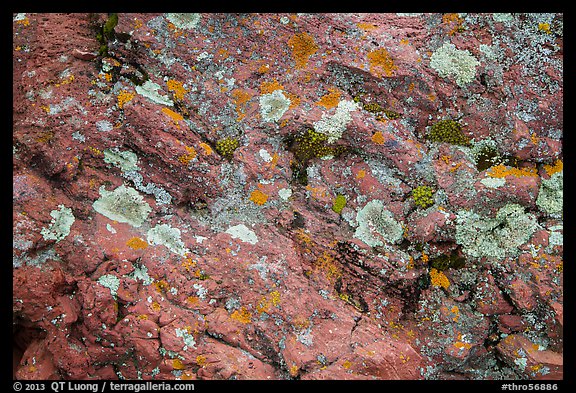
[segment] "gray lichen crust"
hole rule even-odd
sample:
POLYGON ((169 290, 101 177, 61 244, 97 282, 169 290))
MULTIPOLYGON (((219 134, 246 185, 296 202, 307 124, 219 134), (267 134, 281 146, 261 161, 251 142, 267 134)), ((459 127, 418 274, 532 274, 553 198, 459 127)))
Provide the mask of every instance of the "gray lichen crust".
POLYGON ((357 214, 356 219, 358 226, 355 232, 354 236, 370 246, 375 247, 384 245, 384 242, 391 243, 398 243, 402 240, 404 231, 402 225, 395 220, 391 212, 385 209, 384 203, 380 200, 372 200, 365 205, 357 214))

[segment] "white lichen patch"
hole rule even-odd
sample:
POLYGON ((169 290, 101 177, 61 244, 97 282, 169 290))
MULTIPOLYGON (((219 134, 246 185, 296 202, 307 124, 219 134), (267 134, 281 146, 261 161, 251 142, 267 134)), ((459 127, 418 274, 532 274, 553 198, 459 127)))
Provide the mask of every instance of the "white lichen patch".
POLYGON ((51 222, 48 228, 42 228, 41 233, 45 240, 54 240, 58 242, 66 237, 70 232, 71 227, 75 220, 74 216, 71 209, 66 207, 63 205, 59 205, 57 210, 52 210, 50 214, 52 218, 51 222))
POLYGON ((342 100, 339 103, 334 114, 332 116, 324 114, 321 119, 313 124, 314 130, 328 136, 328 143, 333 143, 339 139, 340 139, 343 133, 346 129, 348 125, 352 120, 351 112, 359 109, 359 104, 352 101, 342 100))
POLYGON ((100 132, 107 132, 112 130, 114 128, 113 127, 112 123, 107 120, 100 120, 95 123, 96 127, 96 129, 100 132))
POLYGON ((166 13, 166 19, 174 25, 177 29, 191 30, 197 28, 198 25, 201 19, 201 13, 166 13))
POLYGON ((140 227, 148 216, 152 209, 149 205, 135 189, 122 185, 111 191, 107 191, 103 185, 99 190, 101 197, 93 203, 93 207, 97 212, 112 220, 129 224, 135 227, 140 227))
POLYGON ((402 225, 396 221, 392 213, 385 208, 384 203, 380 200, 372 200, 365 205, 356 215, 356 221, 358 226, 353 236, 359 239, 368 245, 373 247, 385 245, 383 243, 399 243, 403 238, 404 231, 402 225))
POLYGON ((457 213, 456 224, 456 242, 463 246, 463 251, 470 256, 479 258, 484 257, 501 259, 507 256, 517 256, 520 252, 519 246, 527 242, 539 226, 536 219, 532 214, 524 212, 524 208, 517 204, 507 204, 499 210, 494 218, 481 216, 472 211, 462 210, 457 213))
POLYGON ((147 240, 150 245, 162 245, 178 255, 184 256, 190 251, 185 246, 181 239, 181 232, 179 228, 174 228, 167 224, 161 224, 150 229, 147 233, 147 240))
POLYGON ((454 44, 446 42, 431 55, 430 65, 442 78, 453 78, 458 86, 462 87, 473 80, 474 80, 476 73, 476 67, 481 63, 467 50, 457 50, 454 44))
POLYGON ((261 96, 259 100, 260 106, 260 112, 263 120, 267 122, 275 122, 279 120, 284 114, 288 109, 291 103, 290 99, 285 96, 281 90, 275 90, 271 93, 265 94, 261 96))
POLYGON ((285 201, 288 201, 292 194, 292 190, 289 188, 281 188, 283 189, 279 189, 278 192, 279 197, 285 201))
POLYGON ((268 151, 264 149, 260 149, 259 152, 260 157, 266 162, 271 162, 273 158, 269 153, 268 151))
POLYGON ((150 285, 153 281, 153 279, 149 276, 147 267, 143 265, 139 267, 135 267, 134 271, 132 272, 131 277, 132 278, 136 280, 141 280, 144 285, 150 285))
POLYGON ((542 210, 551 215, 560 215, 563 210, 563 171, 554 173, 549 179, 543 179, 541 185, 536 203, 542 210))
POLYGON ((120 285, 120 279, 114 275, 110 274, 105 274, 107 275, 103 275, 98 279, 98 283, 105 287, 109 289, 111 294, 115 299, 116 297, 117 291, 120 285))
POLYGON ((183 351, 184 350, 185 351, 190 347, 195 348, 196 343, 195 342, 193 335, 186 329, 175 328, 175 332, 176 336, 182 338, 184 343, 183 351))
POLYGON ((224 232, 231 235, 231 237, 251 244, 255 244, 259 241, 254 231, 250 229, 243 224, 240 224, 235 226, 230 227, 224 232))
POLYGON ((117 167, 124 172, 132 170, 137 170, 139 169, 137 165, 138 159, 137 155, 133 152, 128 150, 124 151, 121 151, 117 148, 112 148, 104 151, 104 161, 117 167))
POLYGON ((171 106, 175 105, 171 102, 173 101, 157 92, 161 90, 161 86, 149 80, 148 80, 140 86, 136 86, 136 92, 141 95, 153 102, 162 105, 171 106))
POLYGON ((486 187, 495 189, 502 186, 506 184, 506 182, 505 178, 492 178, 488 177, 481 180, 479 181, 486 186, 486 187))

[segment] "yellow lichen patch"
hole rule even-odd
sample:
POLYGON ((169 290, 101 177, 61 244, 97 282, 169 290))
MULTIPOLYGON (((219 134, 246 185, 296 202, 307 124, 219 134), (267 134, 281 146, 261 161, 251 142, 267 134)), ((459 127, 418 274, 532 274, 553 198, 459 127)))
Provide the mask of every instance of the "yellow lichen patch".
POLYGON ((156 287, 157 292, 161 293, 169 289, 169 285, 167 281, 163 279, 161 280, 156 281, 152 284, 156 287))
POLYGON ((178 159, 182 164, 187 165, 195 158, 197 154, 196 150, 192 147, 185 146, 186 153, 178 157, 178 159))
POLYGON ((151 305, 151 309, 156 312, 159 312, 161 309, 161 305, 157 302, 153 302, 151 305))
POLYGON ((186 299, 187 302, 191 305, 193 305, 199 302, 199 297, 195 296, 188 296, 186 299))
POLYGON ((385 141, 385 139, 382 133, 383 132, 378 131, 372 135, 371 140, 375 143, 381 145, 383 145, 385 141))
POLYGON ((292 54, 294 59, 296 63, 296 68, 305 68, 311 56, 316 53, 319 48, 315 42, 313 37, 307 33, 304 32, 293 35, 288 41, 288 44, 292 50, 292 54))
POLYGON ((103 155, 102 151, 98 149, 91 146, 88 146, 87 149, 91 151, 94 155, 99 156, 99 155, 103 155))
POLYGON ((409 44, 409 40, 405 38, 404 38, 400 40, 400 44, 403 45, 407 45, 409 44))
POLYGON ((458 321, 460 315, 459 313, 459 309, 455 304, 450 310, 453 315, 454 313, 453 321, 456 322, 458 321))
POLYGON ((298 375, 299 367, 295 364, 289 368, 290 375, 293 377, 296 377, 298 375))
POLYGON ((563 161, 559 159, 558 160, 557 159, 553 165, 551 165, 545 164, 543 167, 547 174, 551 176, 552 175, 563 170, 563 161))
POLYGON ((173 369, 177 370, 181 370, 185 369, 185 366, 180 359, 173 359, 172 361, 172 365, 173 369))
POLYGON ((327 109, 333 108, 337 106, 338 106, 340 100, 341 92, 335 88, 328 88, 329 92, 329 93, 321 97, 319 101, 315 103, 317 104, 317 105, 325 107, 327 109))
POLYGON ((339 266, 335 262, 334 258, 328 251, 324 251, 322 255, 318 257, 315 263, 316 268, 324 273, 327 279, 331 281, 335 281, 342 276, 342 272, 339 266))
POLYGON ((37 139, 36 137, 36 141, 42 143, 46 143, 50 141, 54 136, 55 135, 54 131, 50 130, 42 132, 42 133, 37 139))
POLYGON ((421 259, 423 263, 428 263, 429 259, 429 256, 424 252, 422 252, 422 254, 421 259))
POLYGON ((183 262, 181 264, 182 267, 184 268, 188 271, 192 270, 191 269, 196 267, 197 263, 190 258, 185 258, 183 262))
POLYGON ((179 123, 179 122, 184 120, 183 116, 176 112, 175 112, 170 109, 166 107, 164 107, 163 109, 162 107, 162 112, 171 118, 176 126, 178 127, 176 128, 180 128, 179 123))
POLYGON ((385 76, 392 76, 394 70, 398 69, 398 67, 394 65, 394 61, 393 60, 386 49, 382 48, 368 53, 367 57, 369 62, 370 72, 378 77, 385 76))
POLYGON ((263 296, 260 301, 256 307, 257 311, 260 313, 264 312, 268 312, 269 308, 273 306, 277 306, 280 302, 280 293, 277 291, 273 291, 267 296, 263 296))
POLYGON ((120 92, 117 97, 118 102, 118 106, 121 110, 125 104, 133 99, 135 95, 135 93, 131 93, 125 90, 120 91, 120 92))
POLYGON ((148 320, 149 318, 147 314, 140 314, 136 317, 140 320, 148 320))
POLYGON ((471 348, 471 344, 466 342, 458 341, 459 342, 455 342, 454 345, 456 347, 459 349, 466 348, 464 349, 469 349, 471 348))
POLYGON ((363 179, 366 175, 366 171, 362 169, 358 171, 356 175, 356 179, 363 179))
POLYGON ((138 237, 132 237, 131 239, 127 241, 126 245, 135 250, 144 249, 148 247, 148 243, 142 239, 138 237))
POLYGON ((143 22, 140 20, 136 18, 134 20, 134 29, 136 30, 142 27, 143 26, 143 22))
MULTIPOLYGON (((60 87, 60 86, 69 84, 73 82, 75 78, 74 75, 70 75, 65 79, 60 82, 55 84, 55 87, 60 87)), ((107 76, 107 81, 110 81, 112 77, 113 76, 109 74, 109 80, 107 76)))
POLYGON ((21 24, 23 26, 28 26, 30 25, 30 21, 29 21, 28 17, 24 17, 23 19, 15 20, 16 24, 21 24))
POLYGON ((189 90, 185 89, 182 83, 176 80, 171 79, 166 82, 169 91, 173 92, 173 94, 174 98, 178 100, 182 100, 188 91, 189 90))
POLYGON ((206 356, 202 355, 198 355, 195 360, 197 365, 200 367, 204 367, 206 363, 207 359, 206 356))
POLYGON ((487 173, 488 176, 494 178, 505 178, 506 176, 525 177, 538 177, 537 168, 523 168, 509 167, 503 164, 499 164, 490 168, 487 173))
POLYGON ((248 92, 244 90, 240 89, 234 89, 231 93, 233 102, 236 107, 237 116, 237 120, 240 121, 246 116, 245 110, 248 102, 251 99, 252 95, 248 92))
POLYGON ((342 367, 345 369, 351 369, 349 368, 353 365, 352 364, 350 361, 346 360, 342 363, 342 367))
POLYGON ((249 199, 253 202, 258 205, 262 205, 267 202, 268 196, 268 195, 259 190, 254 190, 251 194, 251 195, 249 199))
POLYGON ((206 156, 211 155, 213 152, 213 150, 210 145, 207 144, 203 142, 199 143, 199 145, 203 150, 203 154, 206 156))
POLYGON ((438 287, 442 287, 446 289, 449 287, 450 283, 448 279, 443 272, 439 271, 435 268, 431 268, 429 275, 430 275, 431 284, 434 286, 438 287))
POLYGON ((252 315, 245 307, 241 307, 241 309, 239 310, 235 310, 229 317, 240 322, 244 324, 247 324, 251 322, 251 319, 252 315))

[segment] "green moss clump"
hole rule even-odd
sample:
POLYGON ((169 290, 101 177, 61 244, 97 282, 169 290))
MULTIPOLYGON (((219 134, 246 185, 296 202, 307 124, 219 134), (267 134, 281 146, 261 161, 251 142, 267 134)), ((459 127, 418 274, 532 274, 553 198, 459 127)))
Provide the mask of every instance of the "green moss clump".
POLYGON ((342 214, 341 213, 343 209, 346 205, 347 201, 345 196, 341 194, 340 194, 338 195, 337 195, 333 203, 332 208, 333 211, 338 214, 342 214))
POLYGON ((378 113, 384 110, 379 104, 374 102, 369 102, 371 103, 363 103, 363 109, 369 112, 374 113, 378 113))
POLYGON ((377 115, 377 120, 386 120, 379 114, 383 113, 387 119, 394 120, 402 117, 402 115, 392 110, 383 108, 381 105, 375 102, 371 102, 369 103, 363 103, 362 105, 364 110, 377 115))
POLYGON ((342 152, 343 147, 337 146, 328 146, 328 136, 322 133, 309 129, 304 134, 297 136, 294 140, 293 148, 292 150, 297 160, 302 162, 307 161, 313 158, 319 158, 334 155, 334 156, 342 152))
POLYGON ((433 197, 434 192, 432 188, 427 186, 420 186, 412 190, 412 196, 416 205, 422 208, 426 208, 434 204, 433 197))
POLYGON ((216 142, 215 149, 221 156, 232 160, 234 151, 239 147, 239 141, 235 138, 226 137, 216 142))
POLYGON ((457 145, 468 146, 470 143, 469 139, 462 133, 462 125, 458 121, 452 120, 441 120, 436 123, 431 127, 427 137, 430 141, 435 142, 444 142, 457 145))
POLYGON ((102 26, 101 30, 97 34, 97 38, 100 44, 99 55, 104 57, 108 56, 108 42, 114 39, 115 35, 115 31, 114 30, 118 23, 118 13, 111 13, 108 18, 106 22, 102 26))

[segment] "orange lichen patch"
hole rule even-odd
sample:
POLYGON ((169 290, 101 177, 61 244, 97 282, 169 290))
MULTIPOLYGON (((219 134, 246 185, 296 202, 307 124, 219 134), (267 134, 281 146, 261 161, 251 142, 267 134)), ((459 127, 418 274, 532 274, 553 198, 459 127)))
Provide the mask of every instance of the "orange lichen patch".
POLYGON ((163 279, 162 280, 156 281, 152 284, 156 287, 157 292, 161 293, 169 289, 169 285, 167 281, 163 279))
POLYGON ((196 261, 193 261, 192 258, 185 258, 183 262, 180 265, 188 271, 189 271, 193 268, 195 268, 197 264, 196 261))
POLYGON ((266 63, 262 63, 264 64, 261 64, 257 70, 257 71, 259 74, 263 74, 267 73, 270 69, 270 65, 266 63))
POLYGON ((244 324, 247 324, 251 322, 251 319, 252 315, 245 307, 241 307, 241 309, 239 310, 235 310, 229 317, 240 322, 244 324))
POLYGON ((28 17, 24 17, 23 19, 16 20, 15 23, 24 26, 28 26, 30 25, 30 21, 29 21, 28 17))
POLYGON ((277 291, 273 291, 267 296, 263 296, 260 301, 256 307, 256 308, 259 313, 268 312, 269 308, 273 306, 277 306, 280 302, 280 293, 277 291))
POLYGON ((335 262, 334 258, 328 251, 324 251, 322 255, 315 260, 315 265, 317 269, 325 274, 326 278, 332 282, 334 282, 342 276, 342 272, 339 266, 335 262))
POLYGON ((193 305, 199 302, 199 298, 196 296, 190 296, 186 298, 186 301, 191 305, 193 305))
POLYGON ((435 94, 431 93, 427 95, 427 98, 432 102, 434 102, 436 99, 437 98, 435 94))
POLYGON ((421 257, 421 261, 424 263, 428 263, 429 259, 429 256, 424 252, 423 252, 421 257))
POLYGON ((253 202, 258 205, 262 205, 267 202, 268 196, 268 195, 259 190, 254 190, 251 194, 251 195, 249 199, 253 202))
POLYGON ((370 72, 374 74, 378 77, 385 76, 392 76, 394 70, 398 69, 398 67, 394 65, 394 61, 393 60, 386 49, 382 48, 368 53, 367 57, 369 62, 370 72))
POLYGON ((410 256, 408 264, 406 266, 407 269, 413 269, 415 267, 414 258, 411 256, 410 256))
POLYGON ((252 97, 250 93, 244 90, 240 89, 234 89, 231 93, 233 102, 236 107, 237 116, 237 120, 240 121, 246 116, 245 110, 247 104, 252 97))
POLYGON ((169 91, 173 92, 173 94, 174 98, 178 100, 182 100, 188 91, 189 90, 185 89, 182 83, 176 80, 171 79, 166 82, 169 91))
POLYGON ((456 163, 452 165, 452 168, 450 168, 450 172, 452 173, 456 171, 462 164, 462 162, 458 162, 460 163, 456 163))
POLYGON ((185 366, 180 359, 173 359, 172 361, 172 365, 173 369, 177 370, 181 370, 185 369, 185 366))
POLYGON ((263 81, 260 86, 261 95, 262 94, 269 94, 276 90, 282 90, 285 88, 275 79, 271 80, 273 81, 263 81))
POLYGON ((329 92, 329 93, 321 97, 319 101, 315 104, 325 107, 327 109, 333 108, 337 106, 340 100, 341 93, 338 89, 334 88, 328 88, 329 92))
POLYGON ((464 342, 460 341, 456 342, 453 345, 459 349, 465 348, 466 349, 470 349, 472 345, 469 343, 464 342))
POLYGON ((135 250, 144 249, 148 248, 148 243, 142 239, 138 237, 132 237, 131 239, 127 241, 126 245, 135 250))
POLYGON ((140 314, 136 317, 140 320, 148 320, 149 318, 150 317, 146 314, 140 314))
POLYGON ((192 147, 185 146, 186 153, 178 157, 178 159, 182 164, 187 165, 197 156, 197 154, 196 150, 192 147))
POLYGON ((204 367, 206 363, 207 359, 206 356, 202 355, 198 355, 195 360, 197 365, 200 367, 204 367))
POLYGON ((377 28, 377 25, 373 24, 374 23, 359 22, 355 25, 357 25, 357 27, 363 30, 368 31, 373 30, 377 28))
POLYGON ((135 95, 135 93, 131 93, 125 90, 120 91, 120 92, 117 97, 118 102, 118 106, 121 110, 125 104, 133 99, 135 95))
POLYGON ((382 132, 378 131, 372 135, 371 140, 375 143, 380 145, 384 144, 385 140, 384 136, 383 136, 382 132))
POLYGON ((558 160, 557 159, 553 165, 551 165, 545 164, 543 167, 547 174, 551 176, 552 175, 563 170, 563 161, 559 159, 558 160))
POLYGON ((151 305, 151 309, 156 312, 159 312, 161 309, 161 305, 157 302, 153 302, 151 305))
POLYGON ((505 178, 506 176, 523 177, 538 177, 537 168, 523 168, 509 167, 503 164, 499 164, 499 165, 491 167, 486 174, 490 177, 497 178, 505 178))
POLYGON ((162 112, 171 118, 176 126, 180 129, 179 122, 184 120, 183 116, 178 113, 173 111, 170 109, 166 107, 164 107, 163 109, 162 107, 162 112))
POLYGON ((539 30, 547 34, 551 34, 550 24, 548 23, 539 23, 538 26, 538 30, 539 30))
MULTIPOLYGON (((66 85, 72 83, 75 79, 74 75, 70 75, 65 79, 60 82, 61 83, 57 83, 53 86, 57 87, 61 87, 59 86, 66 85)), ((109 75, 109 79, 108 77, 106 78, 109 82, 111 80, 112 76, 111 74, 107 74, 109 75)))
POLYGON ((446 25, 450 29, 448 33, 449 35, 453 35, 458 32, 462 31, 462 25, 464 21, 457 13, 447 13, 443 15, 442 19, 442 23, 446 25))
POLYGON ((458 321, 460 315, 459 312, 459 308, 455 305, 451 308, 450 312, 451 311, 453 315, 454 313, 453 321, 456 322, 458 321))
POLYGON ((300 105, 301 99, 298 95, 288 92, 285 91, 284 94, 290 101, 289 109, 292 109, 300 105))
POLYGON ((358 170, 358 171, 356 175, 356 179, 363 179, 366 175, 366 171, 362 169, 358 170))
POLYGON ((99 155, 103 155, 102 151, 98 149, 91 146, 88 146, 86 149, 91 151, 94 155, 99 156, 99 155))
POLYGON ((293 319, 292 324, 293 328, 298 331, 306 330, 310 325, 310 323, 309 319, 301 315, 298 315, 293 319))
POLYGON ((310 57, 317 52, 319 48, 315 42, 313 37, 305 32, 303 33, 299 33, 294 35, 288 40, 288 44, 292 50, 292 54, 294 59, 296 63, 296 68, 302 68, 306 67, 310 57))
POLYGON ((446 155, 442 155, 439 159, 448 165, 450 164, 450 156, 446 155))
POLYGON ((134 20, 134 29, 136 30, 142 27, 143 26, 143 22, 140 20, 136 18, 134 20))
POLYGON ((434 268, 432 268, 429 273, 432 285, 438 287, 442 287, 446 289, 449 287, 450 283, 448 279, 444 274, 444 273, 434 268))
POLYGON ((199 145, 203 150, 203 154, 206 156, 211 155, 213 152, 213 150, 210 145, 207 144, 203 142, 199 143, 199 145))
POLYGON ((312 197, 316 199, 321 199, 326 198, 327 194, 326 189, 325 187, 313 187, 310 185, 308 185, 304 188, 309 191, 310 191, 312 197))
POLYGON ((530 137, 531 142, 536 145, 539 143, 540 139, 536 134, 531 134, 530 137))
POLYGON ((298 375, 299 367, 295 364, 289 368, 289 372, 292 377, 296 377, 298 375))
POLYGON ((37 138, 36 137, 36 141, 42 143, 46 143, 48 142, 54 137, 55 133, 54 131, 50 130, 40 133, 42 134, 37 138))
POLYGON ((404 38, 400 40, 400 44, 403 45, 407 45, 409 44, 409 40, 406 38, 404 38))
POLYGON ((346 360, 342 363, 342 367, 345 369, 351 369, 349 368, 353 365, 352 364, 350 361, 346 360))

